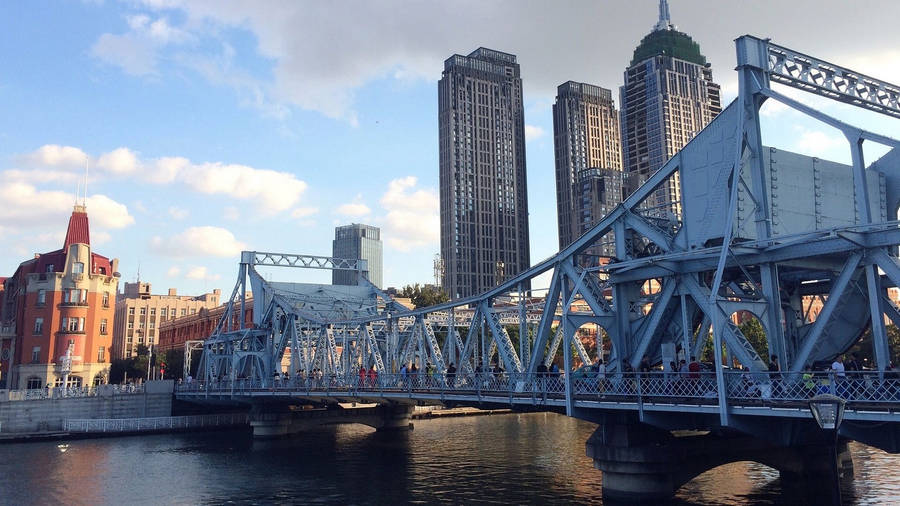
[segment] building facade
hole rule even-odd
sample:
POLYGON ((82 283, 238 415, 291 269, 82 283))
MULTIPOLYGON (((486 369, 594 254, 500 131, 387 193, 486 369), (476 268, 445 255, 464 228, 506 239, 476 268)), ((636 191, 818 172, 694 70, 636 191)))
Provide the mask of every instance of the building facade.
POLYGON ((85 205, 76 205, 70 218, 63 248, 49 253, 36 254, 34 258, 20 264, 15 273, 5 280, 0 317, 0 382, 13 389, 37 389, 46 386, 85 386, 107 382, 114 315, 114 300, 118 285, 118 261, 91 252, 88 216, 85 205))
MULTIPOLYGON (((226 305, 221 305, 216 307, 200 309, 197 313, 183 317, 167 320, 159 325, 159 350, 161 354, 171 350, 183 350, 186 341, 203 341, 209 338, 225 313, 226 305)), ((253 297, 247 297, 244 304, 244 328, 253 327, 253 297)), ((240 310, 240 304, 236 304, 231 320, 230 325, 226 330, 235 330, 241 328, 239 316, 240 310)))
MULTIPOLYGON (((361 224, 352 224, 335 228, 335 238, 333 242, 333 249, 332 256, 336 258, 349 259, 362 259, 367 261, 368 269, 368 279, 379 288, 383 288, 383 246, 380 237, 380 229, 373 226, 361 224)), ((343 270, 332 270, 332 285, 357 285, 356 272, 343 270)))
POLYGON ((520 68, 514 55, 480 47, 467 56, 455 55, 445 61, 443 74, 438 84, 439 102, 439 158, 441 253, 443 261, 443 289, 453 298, 466 297, 492 288, 530 266, 523 101, 520 68))
POLYGON ((559 86, 553 112, 558 233, 560 250, 569 245, 583 233, 591 228, 611 209, 621 202, 621 177, 622 165, 618 115, 613 102, 611 90, 589 84, 569 81, 559 86))
POLYGON ((204 309, 214 308, 219 305, 222 291, 218 290, 198 296, 179 296, 174 288, 169 289, 167 295, 151 295, 151 283, 139 282, 133 283, 125 283, 123 293, 118 295, 115 305, 115 323, 113 331, 113 357, 117 359, 127 358, 138 355, 138 347, 142 345, 148 347, 158 344, 159 330, 163 323, 178 318, 193 315, 204 309))
MULTIPOLYGON (((625 73, 625 84, 620 88, 621 128, 624 167, 626 172, 626 193, 632 192, 686 144, 721 111, 720 88, 713 80, 711 67, 701 53, 698 44, 671 23, 666 0, 660 0, 660 18, 653 31, 641 40, 625 73)), ((681 216, 680 183, 677 174, 659 188, 648 200, 645 208, 649 215, 661 217, 681 216)))

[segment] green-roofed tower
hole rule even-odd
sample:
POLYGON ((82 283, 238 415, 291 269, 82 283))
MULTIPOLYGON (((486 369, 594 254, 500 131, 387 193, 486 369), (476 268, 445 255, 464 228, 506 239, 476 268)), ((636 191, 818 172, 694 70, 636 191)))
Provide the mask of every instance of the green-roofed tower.
MULTIPOLYGON (((721 111, 720 87, 713 82, 711 67, 700 51, 699 45, 687 34, 678 30, 671 22, 667 0, 659 0, 659 19, 652 31, 641 40, 625 73, 625 84, 620 88, 621 134, 623 149, 623 163, 626 173, 627 193, 635 189, 679 150, 721 111)), ((649 199, 655 215, 666 216, 670 213, 680 216, 680 189, 678 180, 674 179, 665 184, 649 199)))

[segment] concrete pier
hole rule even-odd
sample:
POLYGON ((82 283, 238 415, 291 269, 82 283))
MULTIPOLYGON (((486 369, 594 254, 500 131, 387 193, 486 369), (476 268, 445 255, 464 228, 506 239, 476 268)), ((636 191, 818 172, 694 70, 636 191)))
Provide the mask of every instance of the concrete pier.
POLYGON ((377 406, 345 408, 338 406, 327 408, 295 410, 267 405, 257 406, 251 411, 249 419, 254 438, 269 438, 280 437, 305 431, 318 426, 349 423, 356 423, 370 426, 379 431, 404 431, 412 429, 411 417, 414 406, 405 404, 382 404, 377 406))

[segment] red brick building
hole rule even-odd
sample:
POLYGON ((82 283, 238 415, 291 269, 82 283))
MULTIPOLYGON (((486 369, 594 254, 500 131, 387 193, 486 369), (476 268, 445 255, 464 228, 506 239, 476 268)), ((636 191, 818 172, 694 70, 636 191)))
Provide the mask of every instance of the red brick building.
POLYGON ((4 281, 0 309, 0 383, 11 389, 40 388, 47 384, 62 385, 67 379, 69 386, 89 385, 104 381, 108 375, 116 293, 118 285, 118 259, 111 260, 91 251, 88 216, 84 205, 76 205, 70 218, 64 244, 61 249, 42 254, 20 264, 15 273, 4 281))
MULTIPOLYGON (((160 353, 164 353, 169 350, 183 350, 185 341, 201 341, 209 338, 225 311, 226 305, 221 305, 212 309, 201 308, 196 314, 182 317, 160 323, 158 346, 160 353)), ((248 298, 245 303, 244 322, 244 327, 253 327, 253 298, 248 298)), ((240 306, 236 304, 231 323, 230 330, 240 329, 239 321, 240 306)))

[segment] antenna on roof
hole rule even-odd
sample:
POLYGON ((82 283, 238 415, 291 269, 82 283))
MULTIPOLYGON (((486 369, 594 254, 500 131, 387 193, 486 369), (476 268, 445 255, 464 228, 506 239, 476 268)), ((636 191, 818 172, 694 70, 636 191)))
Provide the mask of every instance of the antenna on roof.
POLYGON ((659 0, 659 22, 654 26, 655 30, 662 30, 675 29, 675 25, 672 25, 670 16, 668 3, 667 0, 659 0))

